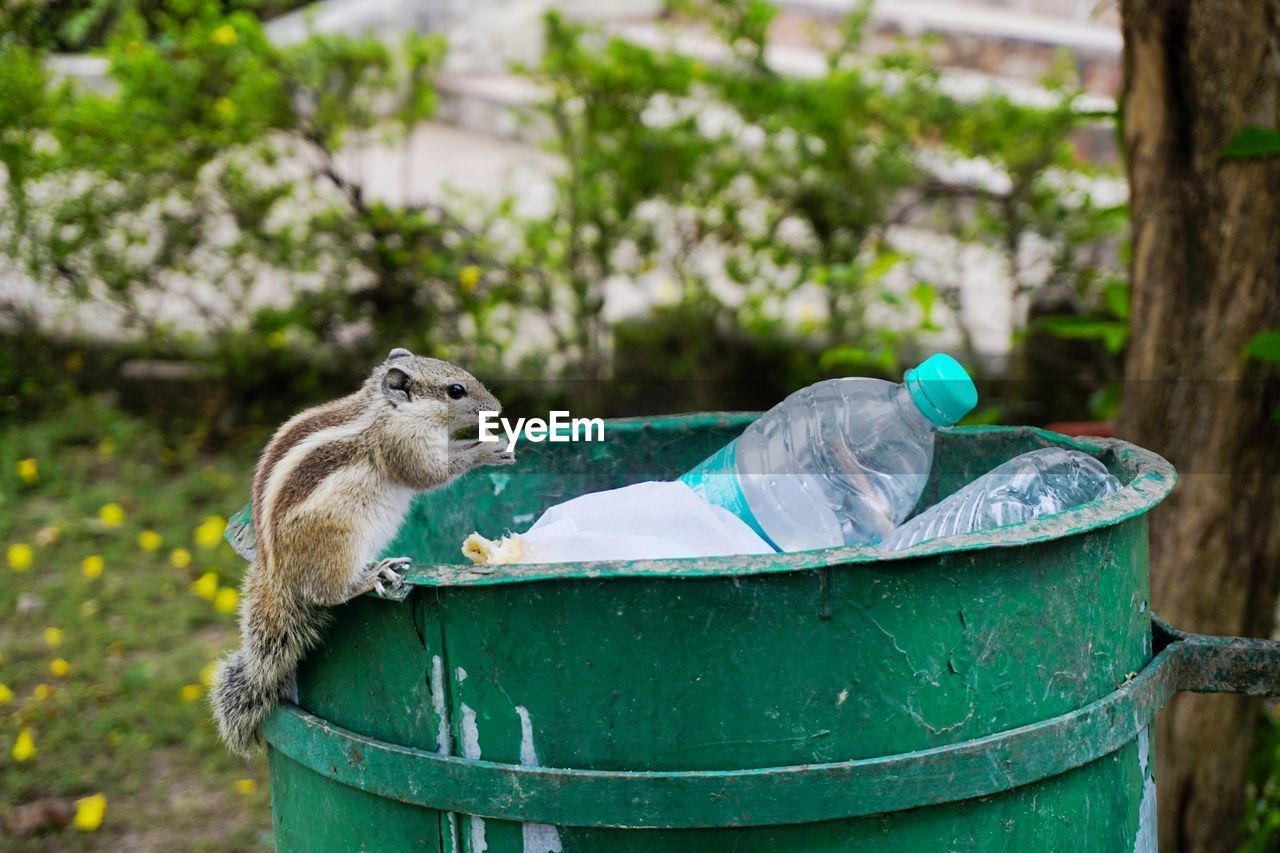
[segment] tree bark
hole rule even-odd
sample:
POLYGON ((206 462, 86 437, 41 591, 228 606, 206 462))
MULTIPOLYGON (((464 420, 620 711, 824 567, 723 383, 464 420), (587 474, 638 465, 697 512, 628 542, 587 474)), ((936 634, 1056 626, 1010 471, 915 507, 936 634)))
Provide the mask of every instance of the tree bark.
MULTIPOLYGON (((1124 133, 1133 222, 1132 323, 1119 435, 1165 455, 1180 470, 1181 484, 1151 519, 1153 608, 1178 628, 1214 634, 1269 636, 1273 630, 1280 569, 1280 432, 1272 413, 1280 403, 1280 378, 1275 366, 1240 358, 1246 342, 1259 331, 1280 326, 1280 158, 1219 164, 1218 153, 1237 132, 1252 124, 1276 128, 1280 101, 1280 0, 1122 0, 1124 39, 1124 133)), ((1161 850, 1232 851, 1240 840, 1243 792, 1260 704, 1240 697, 1183 695, 1162 714, 1156 743, 1161 850)))

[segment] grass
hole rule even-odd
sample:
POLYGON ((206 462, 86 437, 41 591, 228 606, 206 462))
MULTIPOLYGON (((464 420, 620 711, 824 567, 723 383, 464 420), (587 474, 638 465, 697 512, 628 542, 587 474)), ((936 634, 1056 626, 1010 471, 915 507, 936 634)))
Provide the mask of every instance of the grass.
POLYGON ((1264 853, 1280 849, 1280 701, 1270 700, 1261 722, 1255 747, 1246 813, 1247 840, 1241 848, 1242 853, 1264 853))
POLYGON ((6 556, 0 595, 0 721, 0 813, 48 796, 69 801, 101 793, 106 799, 105 817, 96 829, 61 828, 22 839, 0 833, 4 849, 246 849, 271 843, 265 761, 242 762, 228 755, 216 740, 206 704, 202 670, 236 639, 233 592, 238 585, 242 561, 214 535, 222 525, 207 516, 228 516, 246 500, 255 446, 213 458, 167 442, 156 428, 122 415, 102 402, 76 401, 60 415, 0 430, 0 551, 6 556), (36 754, 19 762, 13 748, 24 730, 32 736, 36 754), (87 577, 84 560, 101 557, 101 574, 87 577), (111 522, 114 503, 124 514, 118 526, 111 522), (193 583, 211 571, 218 582, 193 583))

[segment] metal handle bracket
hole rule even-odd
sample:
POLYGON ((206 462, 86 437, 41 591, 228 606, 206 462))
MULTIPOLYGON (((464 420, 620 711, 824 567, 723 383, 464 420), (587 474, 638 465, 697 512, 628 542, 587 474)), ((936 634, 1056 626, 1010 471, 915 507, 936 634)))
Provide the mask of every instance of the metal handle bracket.
POLYGON ((1167 648, 1177 648, 1177 690, 1204 693, 1233 693, 1254 696, 1280 696, 1280 642, 1260 639, 1204 635, 1180 631, 1154 615, 1153 620, 1153 646, 1157 654, 1167 648))

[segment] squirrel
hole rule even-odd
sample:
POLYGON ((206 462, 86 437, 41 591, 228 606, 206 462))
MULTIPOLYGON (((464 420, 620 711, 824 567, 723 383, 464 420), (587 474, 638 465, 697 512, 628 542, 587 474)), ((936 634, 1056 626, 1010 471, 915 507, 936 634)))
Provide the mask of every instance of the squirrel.
POLYGON ((401 588, 408 558, 374 559, 396 534, 414 494, 439 488, 477 466, 512 464, 515 456, 498 445, 454 436, 477 428, 480 411, 500 411, 500 404, 478 380, 453 364, 395 348, 354 394, 301 412, 280 427, 259 457, 252 485, 254 556, 243 582, 240 621, 241 647, 224 658, 215 671, 210 698, 217 729, 231 752, 247 757, 258 747, 260 722, 280 700, 293 693, 296 664, 318 642, 329 608, 370 591, 401 588))

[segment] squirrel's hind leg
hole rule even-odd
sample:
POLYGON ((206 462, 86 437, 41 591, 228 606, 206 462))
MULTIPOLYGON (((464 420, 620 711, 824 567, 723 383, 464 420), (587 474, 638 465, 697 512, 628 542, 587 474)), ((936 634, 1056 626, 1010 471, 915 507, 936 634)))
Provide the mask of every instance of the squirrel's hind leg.
POLYGON ((312 524, 311 536, 293 541, 291 551, 278 561, 285 570, 298 572, 298 567, 306 567, 307 571, 298 573, 305 600, 311 604, 327 607, 336 606, 380 587, 387 597, 404 598, 399 593, 403 586, 403 573, 411 563, 407 557, 396 557, 365 563, 355 550, 349 535, 342 537, 338 535, 342 530, 335 525, 329 528, 312 524))

